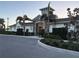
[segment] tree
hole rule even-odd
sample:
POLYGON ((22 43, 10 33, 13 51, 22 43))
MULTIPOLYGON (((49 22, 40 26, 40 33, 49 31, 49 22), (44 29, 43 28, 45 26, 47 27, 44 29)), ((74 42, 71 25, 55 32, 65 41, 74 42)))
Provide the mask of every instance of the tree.
POLYGON ((73 12, 74 14, 74 19, 79 19, 79 8, 74 8, 73 12))
POLYGON ((5 30, 5 26, 4 22, 5 22, 3 18, 0 18, 0 30, 5 30))
MULTIPOLYGON (((73 12, 74 12, 74 14, 75 16, 74 16, 75 21, 74 22, 76 23, 76 21, 77 19, 79 19, 79 8, 74 8, 73 12)), ((77 30, 77 32, 75 33, 75 37, 77 41, 77 43, 79 42, 79 30, 77 30)), ((78 29, 78 28, 75 28, 78 29)), ((79 26, 79 25, 78 25, 79 26)), ((77 26, 76 27, 77 27, 77 26)))
POLYGON ((74 8, 73 12, 72 14, 69 7, 67 10, 68 11, 68 15, 70 20, 70 25, 71 23, 74 27, 74 29, 73 31, 72 29, 73 33, 70 33, 72 37, 75 37, 73 38, 77 40, 78 37, 79 39, 79 32, 76 32, 76 28, 77 30, 76 25, 76 20, 79 19, 79 8, 74 8))
POLYGON ((79 15, 79 8, 74 8, 74 10, 73 11, 76 16, 79 15))
POLYGON ((26 16, 28 15, 24 15, 23 18, 23 22, 24 34, 25 36, 25 30, 26 32, 25 27, 25 21, 28 20, 32 20, 26 16))
POLYGON ((22 18, 22 16, 18 16, 16 20, 16 22, 19 21, 19 23, 23 23, 24 34, 25 36, 25 22, 26 20, 30 20, 31 22, 31 19, 26 16, 28 15, 24 15, 22 18))
POLYGON ((28 17, 26 16, 28 15, 24 15, 23 18, 25 20, 30 20, 30 21, 32 20, 28 17))
POLYGON ((16 23, 18 20, 20 24, 22 20, 23 22, 23 17, 19 16, 18 16, 16 20, 16 23))

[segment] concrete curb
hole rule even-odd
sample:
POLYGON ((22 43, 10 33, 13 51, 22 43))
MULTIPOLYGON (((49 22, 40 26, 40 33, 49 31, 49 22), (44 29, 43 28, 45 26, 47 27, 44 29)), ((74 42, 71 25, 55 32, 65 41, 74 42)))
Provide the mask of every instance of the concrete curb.
POLYGON ((45 44, 39 41, 41 40, 38 40, 38 42, 38 43, 40 46, 45 48, 51 50, 55 49, 57 52, 63 52, 61 51, 68 53, 68 54, 72 54, 78 56, 79 56, 79 52, 70 50, 59 48, 50 46, 45 44))

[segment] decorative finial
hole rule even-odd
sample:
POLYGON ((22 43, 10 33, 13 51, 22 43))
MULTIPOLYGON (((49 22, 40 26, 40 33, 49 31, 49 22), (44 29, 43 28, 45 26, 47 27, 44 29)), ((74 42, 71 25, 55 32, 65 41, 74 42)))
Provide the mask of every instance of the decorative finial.
POLYGON ((48 7, 50 7, 50 1, 48 4, 48 7))

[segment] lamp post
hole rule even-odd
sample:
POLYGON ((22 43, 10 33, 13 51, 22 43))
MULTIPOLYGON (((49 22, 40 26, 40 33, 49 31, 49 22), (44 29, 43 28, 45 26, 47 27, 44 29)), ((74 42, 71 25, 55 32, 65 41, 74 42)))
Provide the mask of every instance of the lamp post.
POLYGON ((24 31, 23 35, 25 36, 25 18, 23 18, 23 27, 24 31))
POLYGON ((47 28, 48 26, 47 30, 48 36, 49 34, 49 15, 50 7, 50 3, 49 1, 48 8, 48 17, 47 28))
POLYGON ((7 18, 7 32, 8 30, 9 22, 9 18, 7 18))

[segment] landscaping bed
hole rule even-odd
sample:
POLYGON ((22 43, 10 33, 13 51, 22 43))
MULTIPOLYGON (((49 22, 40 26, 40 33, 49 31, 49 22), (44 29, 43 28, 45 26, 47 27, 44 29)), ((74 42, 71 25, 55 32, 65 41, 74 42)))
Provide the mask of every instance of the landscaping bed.
POLYGON ((0 34, 4 34, 11 35, 16 35, 16 32, 10 31, 0 31, 0 34))
POLYGON ((52 46, 65 49, 77 51, 79 51, 79 42, 70 40, 64 41, 60 36, 56 35, 47 35, 43 37, 45 38, 40 40, 41 42, 46 44, 52 46))
MULTIPOLYGON (((7 31, 0 31, 0 34, 4 34, 11 35, 17 35, 24 36, 23 33, 24 32, 19 32, 7 31)), ((34 33, 28 33, 30 32, 26 33, 25 31, 25 36, 34 36, 34 33)))

